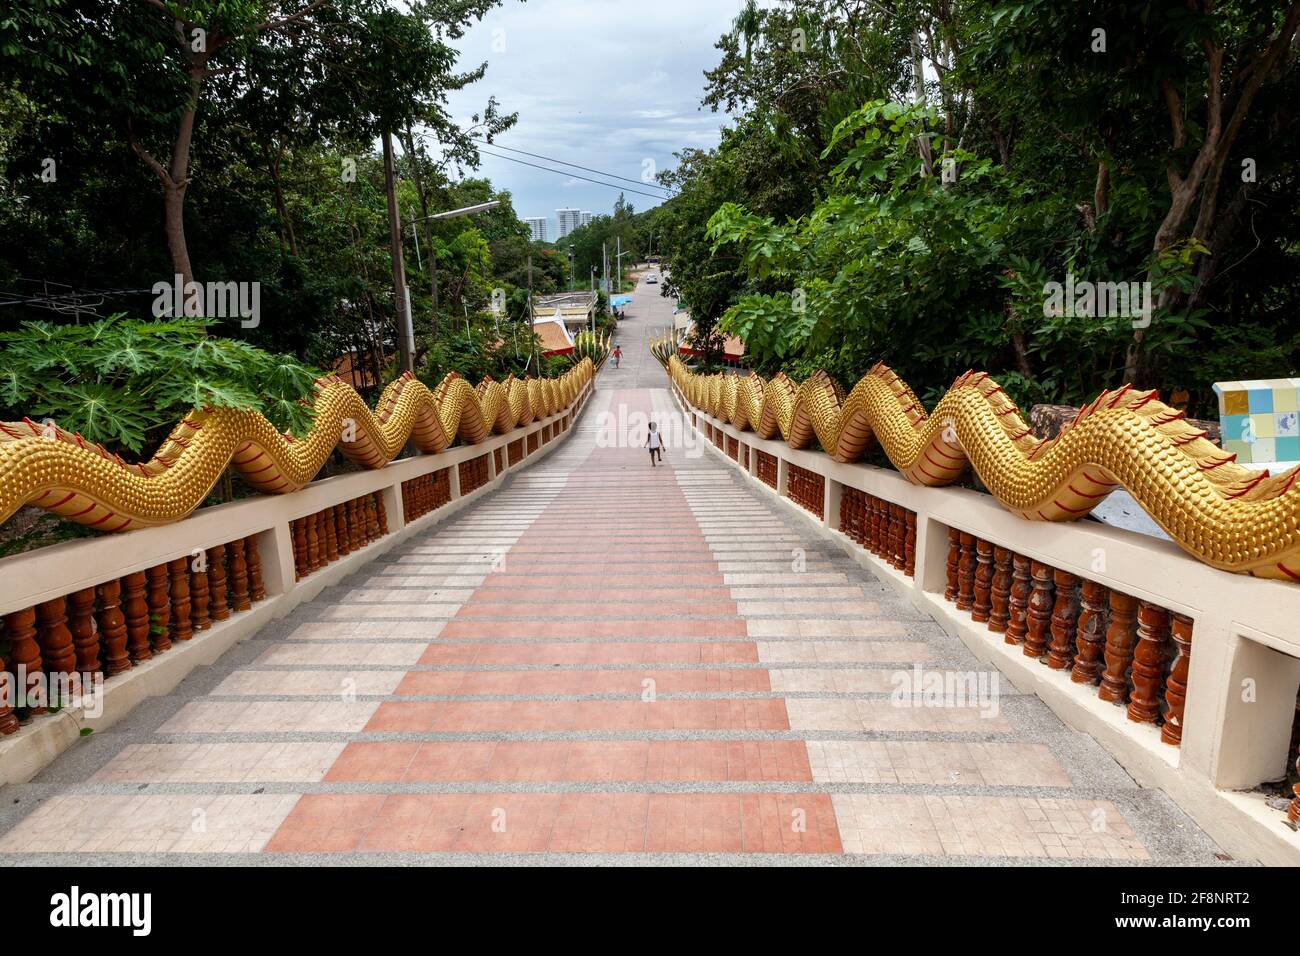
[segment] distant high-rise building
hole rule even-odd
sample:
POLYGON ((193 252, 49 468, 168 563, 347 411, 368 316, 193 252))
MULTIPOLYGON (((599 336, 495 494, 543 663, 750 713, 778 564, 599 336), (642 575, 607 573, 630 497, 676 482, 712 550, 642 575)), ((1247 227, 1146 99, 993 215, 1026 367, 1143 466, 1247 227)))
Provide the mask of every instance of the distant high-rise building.
POLYGON ((591 211, 582 211, 580 219, 580 225, 585 226, 590 225, 594 216, 591 211))
POLYGON ((576 209, 565 208, 556 210, 558 223, 558 238, 563 239, 570 233, 581 225, 581 218, 582 214, 580 210, 576 209))
POLYGON ((548 221, 546 217, 525 218, 525 222, 529 227, 531 241, 540 242, 547 242, 547 231, 548 221))

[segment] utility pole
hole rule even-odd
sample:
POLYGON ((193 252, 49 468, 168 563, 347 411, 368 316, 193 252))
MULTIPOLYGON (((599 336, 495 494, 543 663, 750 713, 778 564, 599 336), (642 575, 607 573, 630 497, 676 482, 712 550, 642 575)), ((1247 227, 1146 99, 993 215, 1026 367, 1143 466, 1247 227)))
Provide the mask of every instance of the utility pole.
POLYGON ((619 293, 621 294, 621 233, 617 238, 616 270, 616 281, 619 293))
POLYGON ((432 321, 432 329, 436 334, 438 309, 439 305, 438 284, 437 255, 436 250, 431 241, 430 245, 431 269, 431 299, 432 321))
POLYGON ((607 247, 605 242, 602 242, 602 290, 605 294, 607 298, 607 311, 612 311, 609 300, 608 263, 607 247))
POLYGON ((535 317, 533 299, 533 276, 532 257, 530 253, 527 261, 528 277, 528 311, 530 326, 532 349, 532 357, 537 359, 536 375, 540 376, 540 356, 538 356, 535 328, 535 317))
POLYGON ((396 198, 395 183, 395 165, 391 132, 384 132, 383 137, 383 147, 394 293, 394 303, 399 352, 399 373, 413 371, 414 355, 414 338, 409 306, 409 294, 405 280, 400 221, 396 198))

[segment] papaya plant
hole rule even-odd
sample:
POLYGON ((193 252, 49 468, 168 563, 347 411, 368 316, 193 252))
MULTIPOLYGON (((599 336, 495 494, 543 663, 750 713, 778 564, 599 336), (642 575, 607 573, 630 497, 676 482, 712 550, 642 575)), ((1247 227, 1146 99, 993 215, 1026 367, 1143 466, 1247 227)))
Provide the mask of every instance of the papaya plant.
POLYGON ((209 324, 202 319, 138 320, 116 315, 87 325, 61 325, 44 322, 24 322, 17 330, 0 333, 0 419, 50 420, 65 431, 74 432, 115 452, 137 454, 158 444, 183 416, 193 409, 227 408, 260 412, 282 431, 300 435, 309 428, 314 414, 308 402, 318 372, 287 356, 272 354, 237 340, 208 334, 209 324))

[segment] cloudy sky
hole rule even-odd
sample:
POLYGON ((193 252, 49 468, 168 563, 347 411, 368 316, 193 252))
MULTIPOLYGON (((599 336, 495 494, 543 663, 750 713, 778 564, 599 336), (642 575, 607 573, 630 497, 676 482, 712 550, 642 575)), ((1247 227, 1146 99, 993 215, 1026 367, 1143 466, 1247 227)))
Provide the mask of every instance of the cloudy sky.
MULTIPOLYGON (((487 77, 451 98, 452 114, 465 122, 495 94, 503 112, 519 112, 519 123, 497 141, 501 145, 626 177, 627 198, 639 211, 657 203, 633 190, 659 195, 663 192, 642 182, 643 173, 673 166, 672 153, 685 147, 715 147, 724 116, 700 107, 704 70, 717 64, 719 53, 712 44, 730 27, 741 0, 660 0, 645 4, 622 0, 507 0, 458 42, 463 70, 487 60, 487 77)), ((549 237, 555 238, 555 210, 565 206, 609 214, 619 190, 587 182, 577 177, 603 178, 577 169, 564 176, 484 154, 481 173, 512 193, 515 208, 521 217, 546 216, 550 221, 549 237)), ((556 166, 534 157, 485 148, 533 164, 556 166)))

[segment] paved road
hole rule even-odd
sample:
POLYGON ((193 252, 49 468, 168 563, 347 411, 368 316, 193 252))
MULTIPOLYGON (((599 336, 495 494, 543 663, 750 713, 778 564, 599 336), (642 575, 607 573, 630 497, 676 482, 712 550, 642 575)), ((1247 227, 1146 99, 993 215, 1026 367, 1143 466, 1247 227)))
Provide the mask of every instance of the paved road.
POLYGON ((651 469, 638 432, 625 441, 609 423, 623 421, 636 433, 641 415, 672 421, 661 371, 642 346, 649 328, 668 322, 672 304, 641 290, 619 334, 626 364, 603 371, 593 403, 566 444, 447 525, 412 539, 188 679, 171 696, 146 702, 117 727, 83 740, 32 783, 0 792, 0 864, 52 862, 602 862, 942 864, 1023 861, 1213 863, 1215 848, 1162 793, 1139 788, 1091 738, 1066 729, 1041 702, 993 680, 958 643, 846 558, 830 539, 757 495, 711 453, 671 446, 664 468, 651 469), (927 671, 975 672, 988 693, 965 706, 900 707, 889 693, 918 666, 927 671))
POLYGON ((672 326, 675 300, 660 295, 662 284, 646 285, 642 276, 633 292, 633 300, 625 309, 625 318, 619 325, 614 337, 624 350, 621 367, 616 370, 610 362, 602 376, 600 386, 642 389, 663 389, 665 381, 662 368, 648 351, 650 340, 672 326))

